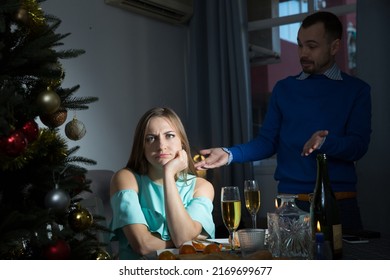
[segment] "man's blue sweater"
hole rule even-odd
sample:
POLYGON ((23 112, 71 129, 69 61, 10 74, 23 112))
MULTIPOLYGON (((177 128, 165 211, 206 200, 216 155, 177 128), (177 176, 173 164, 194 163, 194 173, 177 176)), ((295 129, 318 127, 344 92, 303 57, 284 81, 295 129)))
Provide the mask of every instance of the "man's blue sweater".
POLYGON ((311 75, 306 79, 300 80, 295 76, 291 76, 278 82, 275 86, 272 94, 265 119, 258 136, 248 143, 235 146, 229 148, 233 156, 233 162, 243 162, 261 160, 277 154, 277 167, 275 173, 275 179, 279 182, 278 189, 279 193, 309 193, 313 192, 316 176, 316 153, 327 153, 329 174, 334 191, 355 191, 356 183, 355 162, 365 154, 369 145, 371 130, 371 107, 370 86, 362 80, 348 75, 342 72, 342 80, 332 80, 323 75, 311 75), (317 130, 328 130, 329 134, 320 149, 306 157, 301 155, 305 143, 317 130))

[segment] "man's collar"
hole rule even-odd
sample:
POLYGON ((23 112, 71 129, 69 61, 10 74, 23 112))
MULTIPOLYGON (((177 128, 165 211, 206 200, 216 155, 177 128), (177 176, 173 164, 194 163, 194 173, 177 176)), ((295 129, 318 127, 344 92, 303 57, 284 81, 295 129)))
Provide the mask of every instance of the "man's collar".
MULTIPOLYGON (((341 77, 341 72, 337 64, 333 64, 333 66, 326 70, 323 74, 324 75, 330 79, 335 80, 343 80, 342 75, 341 77)), ((309 77, 312 74, 306 73, 302 71, 300 75, 296 78, 299 80, 303 80, 309 77)))

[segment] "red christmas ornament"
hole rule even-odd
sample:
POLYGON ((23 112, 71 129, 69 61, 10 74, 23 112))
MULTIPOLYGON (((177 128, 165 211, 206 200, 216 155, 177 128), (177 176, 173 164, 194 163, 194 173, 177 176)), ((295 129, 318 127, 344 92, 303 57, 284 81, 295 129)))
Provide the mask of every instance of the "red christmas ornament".
POLYGON ((28 141, 30 143, 34 142, 37 138, 39 134, 39 127, 37 123, 33 120, 29 120, 31 121, 26 122, 22 128, 23 133, 28 141))
POLYGON ((52 260, 65 260, 70 258, 70 256, 71 250, 69 245, 66 241, 59 239, 53 245, 49 245, 43 252, 43 256, 47 259, 52 260))
POLYGON ((14 131, 7 137, 2 137, 0 140, 0 147, 3 153, 11 157, 16 157, 23 153, 23 152, 26 148, 28 143, 26 137, 22 131, 14 131))

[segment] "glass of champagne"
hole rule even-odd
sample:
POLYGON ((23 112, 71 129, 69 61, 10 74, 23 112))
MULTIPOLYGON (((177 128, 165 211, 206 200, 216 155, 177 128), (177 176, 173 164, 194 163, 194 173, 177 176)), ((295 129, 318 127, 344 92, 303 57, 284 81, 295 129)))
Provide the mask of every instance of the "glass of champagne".
POLYGON ((227 187, 222 187, 221 192, 221 209, 223 221, 225 225, 229 232, 231 251, 235 251, 235 232, 239 225, 241 218, 241 202, 240 198, 239 189, 237 186, 225 186, 227 187))
POLYGON ((252 227, 255 228, 257 227, 256 220, 258 210, 259 212, 260 206, 260 190, 256 180, 245 180, 244 183, 244 191, 245 203, 246 207, 250 214, 252 219, 252 227))

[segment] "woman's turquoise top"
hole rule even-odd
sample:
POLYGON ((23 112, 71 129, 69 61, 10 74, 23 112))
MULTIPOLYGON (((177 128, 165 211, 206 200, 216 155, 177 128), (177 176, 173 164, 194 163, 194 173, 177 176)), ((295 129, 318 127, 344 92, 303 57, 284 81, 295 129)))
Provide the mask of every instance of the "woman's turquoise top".
MULTIPOLYGON (((119 240, 119 259, 139 259, 140 255, 134 252, 128 242, 123 232, 122 227, 131 224, 143 224, 147 226, 150 232, 160 234, 162 240, 170 240, 164 205, 164 194, 163 187, 155 183, 146 175, 139 175, 134 173, 138 183, 139 189, 139 194, 133 190, 123 190, 116 193, 112 196, 110 201, 113 212, 113 218, 111 222, 110 227, 114 234, 113 239, 119 240)), ((187 180, 179 179, 176 182, 177 188, 186 210, 193 220, 197 221, 202 224, 203 230, 210 238, 214 238, 215 234, 215 227, 212 216, 213 204, 209 198, 203 197, 193 197, 194 190, 196 181, 196 177, 192 175, 187 175, 187 180)))

